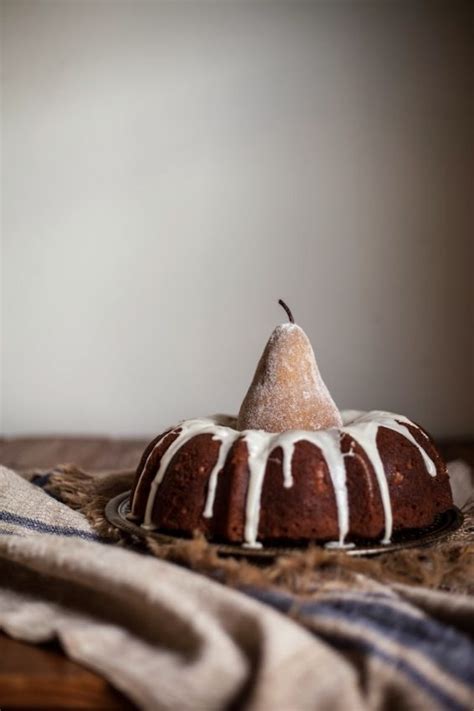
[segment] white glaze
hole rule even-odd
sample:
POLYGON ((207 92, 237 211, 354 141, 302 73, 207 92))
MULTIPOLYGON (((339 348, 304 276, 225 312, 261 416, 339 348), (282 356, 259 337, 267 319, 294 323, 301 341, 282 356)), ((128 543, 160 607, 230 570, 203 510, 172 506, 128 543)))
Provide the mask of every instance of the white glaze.
POLYGON ((133 491, 133 494, 130 501, 130 512, 127 516, 131 521, 136 520, 140 518, 133 513, 135 504, 138 497, 138 493, 142 483, 143 477, 146 471, 152 455, 157 447, 159 446, 166 437, 174 432, 179 429, 179 427, 174 430, 165 434, 159 438, 148 455, 141 470, 140 476, 136 486, 133 491))
POLYGON ((257 542, 260 507, 260 500, 268 455, 271 451, 275 436, 260 430, 245 430, 243 433, 248 451, 249 480, 246 504, 246 513, 244 534, 245 546, 253 548, 260 548, 261 544, 257 542))
MULTIPOLYGON (((329 543, 328 547, 346 547, 345 538, 349 529, 349 511, 346 478, 345 458, 349 456, 360 456, 354 453, 354 443, 346 454, 342 454, 340 446, 341 435, 347 434, 363 449, 375 473, 381 497, 385 519, 384 543, 389 543, 393 526, 391 505, 388 484, 376 441, 379 427, 386 427, 404 436, 419 450, 427 470, 432 477, 436 475, 436 466, 405 425, 417 426, 403 416, 381 411, 363 412, 353 410, 342 412, 343 426, 339 429, 320 430, 315 432, 296 430, 279 433, 269 433, 262 430, 247 430, 240 432, 235 429, 235 420, 225 416, 220 416, 184 421, 174 431, 179 434, 162 456, 159 468, 150 487, 143 524, 144 528, 154 528, 151 518, 156 495, 169 463, 182 446, 193 437, 199 434, 213 434, 213 439, 221 442, 218 458, 209 476, 208 491, 203 516, 211 519, 219 472, 223 469, 230 448, 239 437, 245 441, 248 451, 249 480, 246 503, 244 540, 247 547, 261 547, 257 540, 258 534, 261 495, 268 458, 277 447, 282 449, 283 486, 290 489, 293 485, 292 460, 295 444, 300 441, 308 441, 320 449, 326 462, 333 486, 337 508, 339 533, 338 541, 329 543)), ((144 465, 137 490, 152 455, 152 451, 144 465)), ((161 438, 154 447, 160 446, 161 438)))
POLYGON ((374 469, 379 487, 385 518, 385 530, 382 543, 390 543, 393 527, 392 510, 389 491, 383 463, 381 459, 376 441, 379 427, 384 427, 399 433, 407 439, 420 451, 428 473, 432 476, 436 476, 436 468, 434 463, 424 450, 418 443, 406 426, 407 424, 414 425, 406 417, 392 413, 380 411, 361 412, 355 411, 350 411, 343 420, 346 424, 341 428, 341 432, 348 434, 363 448, 374 469))
POLYGON ((392 531, 392 510, 388 485, 386 477, 383 463, 380 456, 376 441, 379 425, 377 421, 366 421, 362 419, 351 425, 344 426, 341 431, 349 435, 362 447, 373 467, 377 480, 381 497, 385 520, 385 530, 382 543, 389 543, 392 531))
MULTIPOLYGON (((436 476, 436 466, 424 449, 420 446, 406 426, 407 425, 414 426, 427 440, 428 438, 425 432, 407 418, 403 416, 392 413, 380 411, 361 412, 355 411, 349 411, 353 417, 352 425, 356 425, 369 422, 376 422, 378 426, 382 426, 397 432, 402 435, 412 443, 419 451, 424 461, 428 473, 432 476, 436 476)), ((344 426, 341 430, 345 431, 344 426)))
MULTIPOLYGON (((158 489, 161 483, 169 463, 182 446, 193 437, 199 434, 215 434, 216 430, 218 426, 214 418, 204 418, 185 421, 179 425, 179 434, 167 449, 161 459, 159 468, 152 482, 149 493, 145 512, 144 521, 142 526, 150 530, 156 528, 152 522, 152 514, 154 503, 158 489)), ((152 456, 152 450, 148 459, 152 456)), ((146 463, 142 475, 146 469, 146 463)), ((155 446, 159 446, 159 441, 155 446)))
POLYGON ((347 534, 349 525, 349 516, 346 481, 346 471, 340 447, 340 429, 329 429, 316 432, 296 430, 274 435, 275 439, 274 445, 282 447, 283 453, 283 460, 284 486, 290 488, 293 484, 293 479, 291 473, 292 458, 295 444, 300 441, 309 441, 321 450, 327 465, 333 486, 337 505, 339 532, 339 543, 342 545, 347 534))
POLYGON ((231 447, 241 434, 239 432, 229 427, 216 426, 213 440, 217 440, 221 442, 218 458, 209 476, 208 491, 206 502, 203 514, 204 518, 212 518, 213 514, 213 509, 218 475, 224 466, 226 459, 231 447))

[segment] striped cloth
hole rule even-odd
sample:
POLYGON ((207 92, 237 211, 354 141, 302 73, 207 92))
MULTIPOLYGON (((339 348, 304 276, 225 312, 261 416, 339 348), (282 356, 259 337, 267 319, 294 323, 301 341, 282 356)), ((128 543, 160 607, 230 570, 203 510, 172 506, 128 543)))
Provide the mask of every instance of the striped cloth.
POLYGON ((83 515, 44 495, 42 488, 47 481, 48 475, 35 478, 36 487, 4 467, 0 467, 0 535, 6 535, 13 534, 22 536, 47 534, 92 540, 99 540, 97 536, 83 515))
POLYGON ((474 679, 474 641, 460 629, 440 622, 413 605, 406 602, 393 592, 379 592, 358 594, 345 591, 333 591, 309 600, 300 599, 273 591, 251 590, 251 596, 289 615, 344 655, 350 655, 357 663, 367 685, 366 691, 369 699, 376 696, 379 684, 373 681, 377 675, 391 673, 390 695, 397 697, 401 680, 421 692, 419 703, 421 708, 438 707, 459 710, 472 707, 474 679))
POLYGON ((388 586, 359 575, 351 584, 329 576, 305 594, 289 594, 276 586, 247 585, 236 591, 176 565, 101 541, 83 515, 48 495, 42 488, 47 479, 37 478, 33 484, 9 470, 0 467, 0 628, 15 637, 37 643, 56 637, 70 657, 101 674, 141 708, 175 711, 225 709, 300 711, 308 709, 359 711, 370 709, 427 709, 472 710, 474 706, 474 601, 466 596, 401 585, 388 586))

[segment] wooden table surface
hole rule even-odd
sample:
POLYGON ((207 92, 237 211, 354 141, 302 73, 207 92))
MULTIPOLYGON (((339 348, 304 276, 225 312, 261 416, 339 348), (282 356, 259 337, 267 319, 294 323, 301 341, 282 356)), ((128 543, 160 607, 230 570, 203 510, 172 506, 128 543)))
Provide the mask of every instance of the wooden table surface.
MULTIPOLYGON (((35 646, 13 640, 0 633, 0 711, 11 709, 52 709, 133 709, 132 705, 99 676, 66 658, 56 643, 35 646)), ((18 471, 36 469, 45 470, 59 464, 74 463, 87 471, 118 469, 136 467, 147 440, 128 439, 81 438, 0 438, 0 462, 18 471)), ((474 442, 465 440, 440 443, 440 447, 447 460, 462 458, 474 465, 474 442)))
POLYGON ((135 708, 127 700, 100 677, 66 658, 56 643, 35 646, 13 640, 0 633, 0 707, 2 711, 9 709, 90 709, 131 709, 135 708))

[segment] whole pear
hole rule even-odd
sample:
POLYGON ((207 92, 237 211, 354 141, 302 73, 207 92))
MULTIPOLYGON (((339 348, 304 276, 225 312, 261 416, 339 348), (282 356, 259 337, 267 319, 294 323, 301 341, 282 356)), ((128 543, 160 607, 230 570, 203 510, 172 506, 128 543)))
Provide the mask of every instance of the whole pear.
POLYGON ((310 341, 302 328, 291 322, 277 326, 270 337, 258 364, 253 380, 241 406, 237 421, 237 428, 241 430, 250 429, 259 429, 275 433, 290 430, 309 430, 314 431, 342 426, 341 416, 320 374, 310 341))

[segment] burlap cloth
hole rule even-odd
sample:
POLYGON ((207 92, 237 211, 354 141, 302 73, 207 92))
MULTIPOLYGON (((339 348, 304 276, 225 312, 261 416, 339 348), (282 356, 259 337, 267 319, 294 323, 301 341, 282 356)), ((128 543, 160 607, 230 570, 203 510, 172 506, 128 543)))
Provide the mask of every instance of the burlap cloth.
POLYGON ((61 467, 46 475, 29 477, 32 482, 0 467, 0 627, 13 637, 38 643, 56 637, 70 657, 100 673, 141 708, 178 710, 249 709, 296 711, 315 708, 348 711, 363 709, 472 709, 474 705, 473 677, 474 663, 474 588, 473 499, 465 504, 466 521, 461 531, 437 548, 415 549, 364 560, 315 548, 262 567, 231 559, 220 560, 205 541, 198 539, 167 547, 150 542, 147 549, 109 525, 104 516, 104 506, 110 497, 130 487, 132 472, 113 473, 97 479, 72 467, 61 467))

